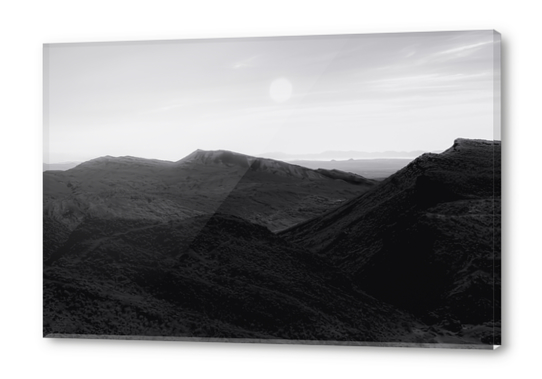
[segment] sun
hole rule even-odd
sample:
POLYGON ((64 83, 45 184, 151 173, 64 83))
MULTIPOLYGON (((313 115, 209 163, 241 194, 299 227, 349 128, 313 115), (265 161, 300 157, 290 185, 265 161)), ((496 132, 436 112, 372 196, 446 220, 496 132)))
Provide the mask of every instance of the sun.
POLYGON ((291 82, 284 78, 280 78, 274 80, 271 84, 269 90, 269 94, 272 100, 278 103, 285 102, 291 98, 293 88, 291 82))

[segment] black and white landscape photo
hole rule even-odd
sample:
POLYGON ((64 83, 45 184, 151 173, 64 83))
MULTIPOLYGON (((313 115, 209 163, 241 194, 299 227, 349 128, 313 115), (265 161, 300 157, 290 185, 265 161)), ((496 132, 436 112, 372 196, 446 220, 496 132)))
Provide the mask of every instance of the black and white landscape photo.
POLYGON ((208 39, 136 42, 60 43, 44 45, 43 267, 43 337, 138 339, 493 349, 501 343, 501 263, 500 35, 494 31, 450 32, 208 39))

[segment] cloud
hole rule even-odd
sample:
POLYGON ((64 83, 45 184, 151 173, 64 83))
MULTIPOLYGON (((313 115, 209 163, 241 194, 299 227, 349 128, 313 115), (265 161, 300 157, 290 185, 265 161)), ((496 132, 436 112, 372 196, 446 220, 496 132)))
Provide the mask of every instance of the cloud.
POLYGON ((460 46, 458 47, 442 51, 441 51, 435 55, 438 55, 457 54, 468 53, 476 50, 472 50, 483 46, 489 44, 493 43, 493 40, 487 40, 489 41, 485 41, 473 44, 460 46))
POLYGON ((240 69, 244 68, 253 67, 254 65, 254 61, 258 59, 261 55, 256 55, 244 60, 238 61, 233 64, 233 68, 236 69, 240 69))
POLYGON ((162 105, 149 109, 140 111, 139 114, 149 114, 166 112, 175 109, 192 105, 192 101, 191 100, 183 99, 177 99, 167 102, 166 104, 162 105))

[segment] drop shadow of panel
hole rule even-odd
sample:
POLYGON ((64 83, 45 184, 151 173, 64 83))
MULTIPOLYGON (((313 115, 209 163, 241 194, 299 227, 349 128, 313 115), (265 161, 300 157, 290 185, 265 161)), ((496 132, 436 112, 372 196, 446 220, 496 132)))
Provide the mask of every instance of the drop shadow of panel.
POLYGON ((91 335, 65 334, 48 334, 46 338, 90 339, 115 340, 134 340, 157 341, 176 341, 199 342, 239 343, 287 344, 304 345, 354 346, 381 347, 423 348, 448 349, 465 349, 488 350, 496 350, 501 345, 465 344, 430 343, 383 342, 344 341, 300 340, 274 339, 227 338, 213 338, 191 337, 165 337, 133 336, 91 335))

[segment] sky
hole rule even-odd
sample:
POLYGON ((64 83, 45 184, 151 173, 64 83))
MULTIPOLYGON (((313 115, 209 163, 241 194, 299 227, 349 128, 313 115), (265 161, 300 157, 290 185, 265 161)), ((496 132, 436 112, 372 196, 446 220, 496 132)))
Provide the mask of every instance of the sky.
POLYGON ((500 139, 500 62, 500 36, 492 31, 468 31, 462 32, 409 33, 322 36, 61 44, 44 44, 44 162, 50 163, 87 160, 101 156, 132 156, 176 161, 196 150, 229 150, 262 157, 271 152, 297 155, 330 151, 435 151, 448 149, 456 138, 500 139))

